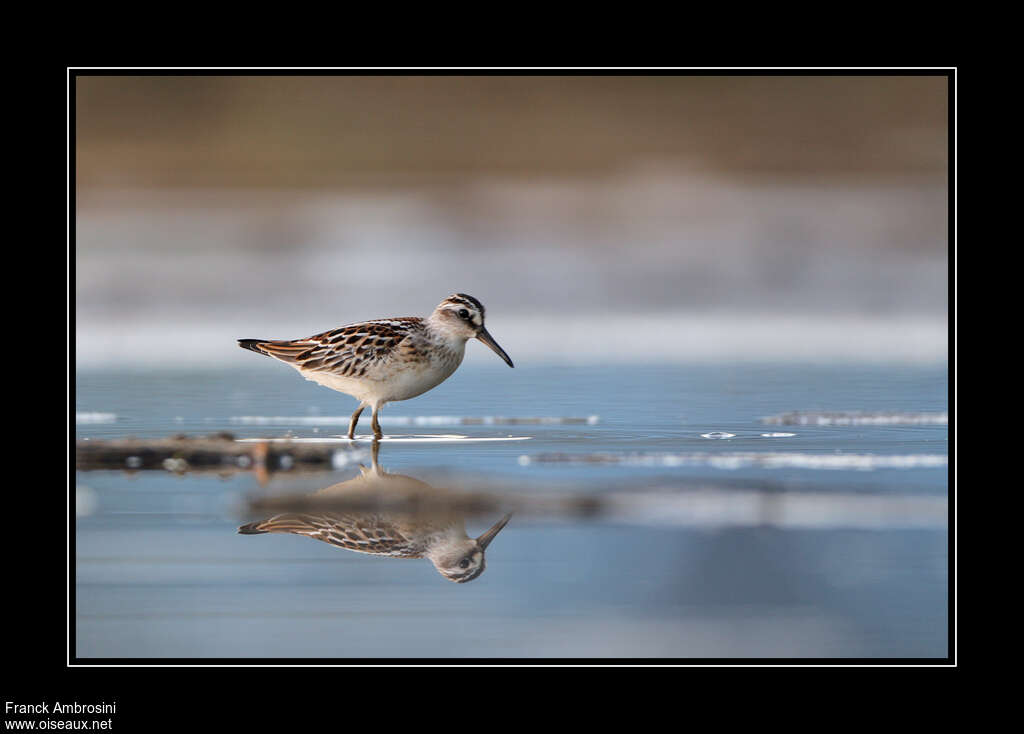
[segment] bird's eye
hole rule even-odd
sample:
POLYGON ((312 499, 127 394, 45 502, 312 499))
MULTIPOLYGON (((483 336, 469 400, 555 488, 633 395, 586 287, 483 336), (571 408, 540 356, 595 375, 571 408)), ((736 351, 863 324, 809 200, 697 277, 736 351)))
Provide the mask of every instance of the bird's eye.
POLYGON ((469 315, 468 311, 465 309, 460 309, 458 313, 459 317, 463 319, 468 319, 469 315))
POLYGON ((459 566, 460 568, 465 569, 470 565, 470 563, 469 559, 464 559, 460 561, 459 566))

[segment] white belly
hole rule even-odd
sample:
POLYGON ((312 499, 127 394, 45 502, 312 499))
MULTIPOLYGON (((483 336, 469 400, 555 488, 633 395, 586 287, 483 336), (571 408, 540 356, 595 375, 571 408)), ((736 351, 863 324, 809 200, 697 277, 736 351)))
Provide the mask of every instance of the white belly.
POLYGON ((406 400, 417 396, 435 387, 448 378, 457 369, 459 362, 445 364, 436 364, 428 369, 420 369, 412 368, 395 373, 391 378, 384 382, 380 394, 383 402, 406 400))
POLYGON ((461 362, 461 352, 456 358, 437 359, 409 364, 390 364, 360 378, 352 378, 321 371, 306 371, 295 367, 306 379, 354 397, 361 402, 371 406, 413 398, 435 387, 452 375, 461 362))

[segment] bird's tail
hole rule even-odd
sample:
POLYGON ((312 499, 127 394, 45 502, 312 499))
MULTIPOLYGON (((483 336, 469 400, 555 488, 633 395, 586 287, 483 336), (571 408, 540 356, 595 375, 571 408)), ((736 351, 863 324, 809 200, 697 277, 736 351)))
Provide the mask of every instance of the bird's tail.
POLYGON ((259 521, 253 522, 240 526, 237 532, 241 534, 287 533, 315 535, 331 524, 330 516, 309 515, 294 513, 284 513, 259 521))
POLYGON ((242 348, 247 349, 265 355, 268 353, 262 349, 261 345, 265 344, 267 340, 253 339, 238 339, 238 345, 242 348))
POLYGON ((245 339, 239 339, 238 343, 240 347, 271 357, 290 364, 301 363, 317 350, 324 350, 324 346, 314 338, 305 339, 277 341, 271 340, 245 339))

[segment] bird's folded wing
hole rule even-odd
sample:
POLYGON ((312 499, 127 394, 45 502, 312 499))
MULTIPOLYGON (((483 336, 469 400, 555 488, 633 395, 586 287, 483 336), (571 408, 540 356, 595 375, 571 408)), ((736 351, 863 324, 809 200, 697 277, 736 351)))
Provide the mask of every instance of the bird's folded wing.
POLYGON ((389 358, 420 322, 417 317, 367 322, 345 326, 304 339, 288 341, 273 341, 261 342, 257 347, 266 354, 305 370, 326 371, 349 376, 362 376, 367 368, 389 358))
POLYGON ((346 549, 368 553, 404 557, 415 557, 419 555, 411 546, 409 539, 392 524, 375 515, 346 515, 333 513, 317 515, 291 513, 274 516, 266 520, 247 524, 238 529, 241 534, 270 533, 291 533, 305 535, 346 549))

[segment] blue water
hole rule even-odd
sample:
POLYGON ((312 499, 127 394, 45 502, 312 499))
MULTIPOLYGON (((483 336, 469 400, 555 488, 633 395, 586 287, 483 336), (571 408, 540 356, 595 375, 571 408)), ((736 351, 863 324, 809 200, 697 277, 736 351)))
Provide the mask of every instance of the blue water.
MULTIPOLYGON (((427 562, 358 554, 294 534, 238 535, 236 527, 252 518, 243 505, 253 495, 308 493, 358 475, 354 464, 323 473, 282 472, 261 485, 251 472, 223 476, 153 472, 78 472, 76 479, 86 504, 76 523, 75 648, 80 657, 546 658, 839 657, 943 657, 947 656, 947 526, 932 510, 947 498, 948 427, 944 424, 788 426, 764 424, 761 418, 791 411, 869 411, 895 414, 948 411, 948 381, 945 367, 768 365, 508 367, 466 365, 440 387, 414 400, 387 406, 381 420, 385 435, 459 434, 471 437, 526 437, 530 440, 480 443, 382 443, 380 461, 384 469, 435 483, 437 476, 468 485, 497 487, 510 496, 558 491, 597 496, 653 491, 670 500, 698 489, 713 491, 715 516, 649 513, 650 522, 638 518, 516 515, 487 550, 487 570, 469 584, 452 584, 427 562), (676 466, 655 457, 781 454, 813 457, 928 457, 905 468, 837 469, 751 463, 730 470, 704 460, 676 466), (519 425, 389 425, 389 416, 599 417, 589 424, 519 425), (750 492, 793 500, 802 512, 754 523, 729 519, 750 492), (821 497, 879 499, 877 514, 846 512, 841 502, 821 521, 821 497), (726 440, 702 438, 711 431, 735 434, 726 440), (768 432, 793 432, 792 437, 766 438, 768 432), (931 509, 916 519, 916 501, 931 509)), ((242 371, 80 371, 76 377, 76 412, 117 416, 75 426, 79 439, 227 432, 240 437, 319 437, 340 435, 346 428, 314 416, 348 417, 355 400, 302 380, 294 371, 266 360, 242 371), (294 426, 240 423, 243 416, 302 417, 294 426)), ((477 536, 498 518, 466 517, 467 531, 477 536)), ((370 432, 365 414, 359 433, 370 432)))

